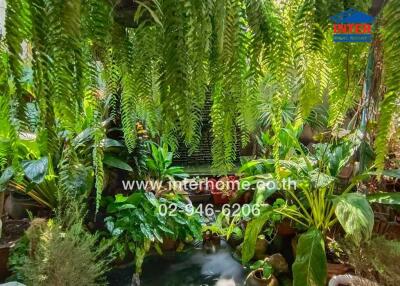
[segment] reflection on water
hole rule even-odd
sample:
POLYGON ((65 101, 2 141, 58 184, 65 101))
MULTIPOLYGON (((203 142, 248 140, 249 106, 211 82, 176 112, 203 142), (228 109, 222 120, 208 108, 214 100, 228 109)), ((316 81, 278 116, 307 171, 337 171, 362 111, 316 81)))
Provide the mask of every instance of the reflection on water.
MULTIPOLYGON (((163 256, 153 256, 147 257, 143 266, 143 274, 141 278, 142 286, 234 286, 243 285, 244 278, 245 274, 242 265, 233 258, 229 247, 224 243, 213 252, 209 250, 199 249, 193 249, 180 253, 167 253, 163 256)), ((110 286, 130 286, 130 280, 132 276, 133 266, 122 269, 116 269, 109 275, 110 286)))

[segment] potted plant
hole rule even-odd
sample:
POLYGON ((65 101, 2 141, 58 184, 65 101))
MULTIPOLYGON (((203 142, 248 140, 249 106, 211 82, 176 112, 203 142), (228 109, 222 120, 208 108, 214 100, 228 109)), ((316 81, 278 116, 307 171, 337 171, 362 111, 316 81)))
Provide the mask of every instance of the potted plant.
POLYGON ((214 204, 219 205, 227 204, 234 195, 235 193, 235 187, 234 189, 235 182, 230 178, 226 176, 220 178, 216 184, 215 188, 211 190, 211 193, 213 197, 214 204))
POLYGON ((210 247, 215 247, 219 246, 221 242, 221 238, 224 234, 223 230, 221 228, 214 224, 215 225, 207 226, 203 226, 203 246, 205 246, 205 248, 210 247))
POLYGON ((192 203, 206 203, 210 201, 211 197, 209 185, 207 180, 199 177, 196 177, 192 179, 185 179, 184 183, 185 187, 185 192, 186 190, 189 194, 189 198, 192 203))
POLYGON ((155 246, 160 250, 165 238, 166 238, 166 248, 173 247, 173 241, 180 242, 201 238, 201 220, 199 216, 195 214, 189 214, 185 203, 179 195, 169 194, 158 198, 151 192, 136 192, 128 196, 119 194, 108 204, 107 209, 108 216, 105 220, 106 227, 110 234, 115 240, 114 248, 121 259, 123 259, 130 254, 133 254, 133 258, 135 262, 135 270, 134 279, 137 280, 141 272, 143 260, 151 248, 151 246, 155 246))
POLYGON ((277 286, 279 285, 278 281, 274 275, 273 274, 273 269, 270 263, 267 262, 263 260, 259 260, 249 267, 253 270, 251 271, 247 277, 245 281, 245 285, 248 286, 277 286))

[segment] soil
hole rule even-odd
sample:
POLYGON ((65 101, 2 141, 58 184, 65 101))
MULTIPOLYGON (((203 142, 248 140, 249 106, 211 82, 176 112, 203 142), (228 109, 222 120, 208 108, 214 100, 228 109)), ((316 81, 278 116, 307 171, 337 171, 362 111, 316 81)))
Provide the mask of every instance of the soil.
POLYGON ((10 219, 6 219, 3 221, 2 230, 2 235, 0 241, 0 247, 8 246, 20 238, 24 233, 27 229, 29 227, 30 223, 28 219, 22 219, 18 220, 10 219))

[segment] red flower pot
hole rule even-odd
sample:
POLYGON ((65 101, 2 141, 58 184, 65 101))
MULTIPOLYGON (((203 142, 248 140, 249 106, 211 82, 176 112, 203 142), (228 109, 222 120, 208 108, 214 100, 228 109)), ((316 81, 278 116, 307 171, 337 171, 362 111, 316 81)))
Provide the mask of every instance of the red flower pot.
POLYGON ((223 191, 215 190, 211 190, 211 193, 213 198, 214 204, 219 205, 221 205, 229 203, 230 197, 231 199, 232 194, 231 192, 227 193, 221 192, 223 191))

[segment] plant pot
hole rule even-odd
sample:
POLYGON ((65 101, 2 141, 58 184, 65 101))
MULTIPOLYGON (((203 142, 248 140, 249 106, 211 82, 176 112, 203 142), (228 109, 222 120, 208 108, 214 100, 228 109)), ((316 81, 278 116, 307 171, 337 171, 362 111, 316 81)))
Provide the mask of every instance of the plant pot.
POLYGON ((286 260, 280 253, 276 253, 264 259, 264 261, 269 263, 272 267, 274 271, 275 274, 280 274, 287 273, 289 272, 289 268, 288 264, 286 260))
POLYGON ((208 245, 219 246, 221 242, 221 239, 219 235, 215 233, 211 233, 207 232, 203 234, 203 245, 208 245))
POLYGON ((297 233, 295 229, 291 224, 291 221, 288 219, 284 219, 282 222, 277 225, 277 234, 283 237, 293 236, 297 233))
POLYGON ((253 191, 247 191, 243 193, 240 198, 239 201, 240 204, 248 204, 252 201, 254 193, 253 191))
POLYGON ((161 247, 162 251, 172 251, 176 250, 179 244, 176 240, 169 238, 163 238, 163 244, 162 242, 161 247))
POLYGON ((269 279, 263 278, 263 273, 262 275, 263 270, 261 268, 250 272, 245 281, 245 286, 277 286, 279 285, 278 281, 274 275, 271 275, 271 277, 269 279))
POLYGON ((346 274, 353 269, 349 266, 344 264, 328 263, 327 264, 327 268, 328 280, 330 279, 334 276, 346 274))
POLYGON ((213 198, 214 204, 217 205, 221 205, 229 203, 229 202, 231 195, 230 193, 223 193, 222 191, 216 190, 211 190, 211 194, 213 198))
POLYGON ((242 243, 243 239, 243 237, 238 235, 234 233, 233 232, 227 241, 228 244, 233 248, 235 248, 242 243))
POLYGON ((258 260, 262 260, 266 258, 268 246, 268 241, 264 238, 257 238, 254 254, 254 259, 258 260))
POLYGON ((340 179, 344 180, 348 180, 352 176, 354 169, 354 163, 349 163, 341 170, 338 176, 340 179))
POLYGON ((316 142, 314 139, 315 132, 314 131, 310 126, 306 124, 304 126, 299 139, 302 144, 307 145, 311 143, 315 143, 316 142))
POLYGON ((10 194, 7 198, 5 204, 5 210, 11 218, 16 219, 20 219, 27 218, 28 216, 28 211, 34 212, 39 210, 41 207, 39 204, 29 197, 23 194, 18 193, 14 192, 10 192, 10 194))
POLYGON ((189 198, 192 203, 208 203, 211 199, 211 194, 207 193, 203 193, 201 194, 191 194, 190 193, 189 198))
POLYGON ((8 260, 10 252, 11 245, 9 244, 4 245, 0 246, 0 282, 4 281, 7 277, 9 277, 11 273, 10 272, 8 268, 8 260))

